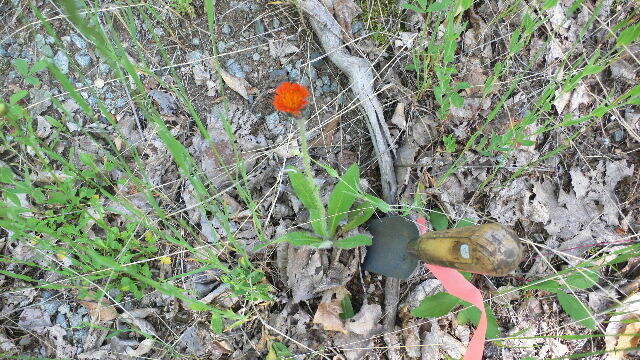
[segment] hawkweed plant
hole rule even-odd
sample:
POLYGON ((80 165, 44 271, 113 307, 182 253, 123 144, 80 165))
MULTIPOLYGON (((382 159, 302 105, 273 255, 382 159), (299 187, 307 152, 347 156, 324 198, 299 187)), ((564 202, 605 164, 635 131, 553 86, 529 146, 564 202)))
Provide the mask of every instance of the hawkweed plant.
POLYGON ((339 180, 331 192, 326 209, 322 202, 319 189, 315 183, 307 137, 306 120, 302 115, 301 111, 308 103, 307 99, 310 92, 304 86, 294 83, 286 82, 277 86, 273 104, 276 110, 291 114, 292 118, 296 124, 300 146, 300 154, 304 168, 302 173, 294 167, 287 168, 287 174, 294 191, 309 213, 309 223, 314 232, 300 231, 292 231, 274 241, 277 242, 286 241, 296 246, 308 245, 320 248, 328 248, 334 246, 341 248, 350 248, 371 244, 371 237, 361 234, 347 234, 369 219, 377 207, 385 209, 389 207, 382 200, 370 195, 362 193, 359 189, 359 167, 355 164, 351 165, 342 176, 328 165, 320 164, 329 174, 339 180), (356 205, 356 199, 364 200, 356 205), (343 219, 347 222, 342 224, 343 219))
MULTIPOLYGON (((296 193, 300 194, 302 191, 311 193, 313 204, 309 207, 309 211, 317 211, 317 214, 310 214, 312 228, 320 235, 324 238, 328 236, 327 226, 326 221, 314 220, 312 219, 326 219, 326 212, 322 204, 319 192, 315 185, 314 174, 311 163, 307 138, 306 119, 302 115, 301 111, 308 103, 309 90, 304 86, 296 83, 284 82, 277 87, 273 103, 276 110, 291 114, 296 125, 300 144, 300 155, 302 159, 304 168, 304 174, 307 183, 306 189, 296 189, 297 185, 293 185, 296 193)), ((292 184, 297 183, 292 180, 292 184)))

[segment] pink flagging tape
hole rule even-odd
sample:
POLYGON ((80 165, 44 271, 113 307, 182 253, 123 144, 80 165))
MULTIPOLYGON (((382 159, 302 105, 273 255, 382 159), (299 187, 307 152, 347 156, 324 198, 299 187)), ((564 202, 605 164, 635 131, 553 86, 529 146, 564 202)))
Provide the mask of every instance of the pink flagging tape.
MULTIPOLYGON (((483 355, 487 325, 487 320, 482 297, 480 290, 464 278, 462 274, 456 270, 449 268, 431 264, 425 264, 426 268, 441 282, 445 290, 452 295, 457 297, 474 305, 481 311, 480 320, 468 346, 464 356, 464 360, 481 360, 483 355)), ((418 216, 417 221, 420 234, 426 233, 426 219, 418 216)))

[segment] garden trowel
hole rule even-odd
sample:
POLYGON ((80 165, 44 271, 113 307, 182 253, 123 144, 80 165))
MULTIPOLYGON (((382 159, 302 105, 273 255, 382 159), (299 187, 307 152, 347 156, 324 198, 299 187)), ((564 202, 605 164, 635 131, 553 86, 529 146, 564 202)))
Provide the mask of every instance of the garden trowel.
POLYGON ((517 267, 522 257, 522 245, 513 231, 499 224, 494 223, 428 232, 420 236, 416 224, 408 219, 398 216, 378 219, 371 221, 368 230, 373 235, 372 245, 368 246, 363 268, 368 271, 391 277, 406 279, 411 275, 420 260, 429 263, 471 272, 497 276, 507 275, 517 267))

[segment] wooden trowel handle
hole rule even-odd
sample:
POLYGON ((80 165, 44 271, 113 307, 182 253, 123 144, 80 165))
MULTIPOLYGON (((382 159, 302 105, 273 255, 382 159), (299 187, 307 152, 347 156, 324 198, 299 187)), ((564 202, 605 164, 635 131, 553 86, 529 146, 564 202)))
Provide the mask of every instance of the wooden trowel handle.
POLYGON ((496 223, 484 224, 424 233, 418 240, 411 242, 408 246, 409 252, 426 262, 456 269, 495 276, 504 276, 516 269, 522 258, 522 246, 516 234, 508 228, 496 223))

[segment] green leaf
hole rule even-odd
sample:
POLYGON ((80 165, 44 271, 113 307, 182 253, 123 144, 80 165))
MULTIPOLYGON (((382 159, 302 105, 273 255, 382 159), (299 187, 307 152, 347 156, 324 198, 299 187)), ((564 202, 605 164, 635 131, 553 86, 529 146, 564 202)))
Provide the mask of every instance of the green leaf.
POLYGON ((447 9, 452 1, 453 0, 443 0, 441 1, 432 3, 426 10, 426 12, 435 12, 445 10, 447 9))
POLYGON ((278 360, 293 359, 293 355, 286 345, 280 342, 273 342, 270 347, 269 352, 265 358, 265 360, 278 360))
MULTIPOLYGON (((475 306, 470 306, 458 312, 457 319, 462 325, 470 323, 476 326, 478 325, 480 317, 480 310, 475 306)), ((486 334, 488 339, 494 338, 498 338, 502 336, 494 314, 492 310, 489 306, 485 304, 485 311, 487 318, 487 332, 486 334)), ((466 304, 472 305, 471 304, 464 302, 466 304)))
POLYGON ((558 0, 546 0, 544 4, 542 5, 542 9, 545 10, 549 9, 555 6, 558 2, 558 0))
POLYGON ((454 228, 458 228, 475 225, 475 222, 472 220, 468 218, 462 218, 454 227, 454 228))
POLYGON ((572 270, 573 272, 572 274, 566 277, 566 283, 571 286, 575 288, 582 289, 587 289, 597 284, 599 277, 598 272, 585 268, 577 268, 572 270))
POLYGON ((429 220, 433 227, 436 231, 447 229, 448 225, 448 219, 446 215, 442 213, 443 212, 439 209, 435 209, 437 210, 430 211, 429 214, 429 220))
POLYGON ((26 77, 29 73, 29 69, 27 60, 23 59, 16 59, 12 62, 17 71, 24 77, 26 77))
POLYGON ((28 91, 24 90, 21 90, 17 92, 10 96, 9 101, 10 104, 13 105, 17 104, 18 102, 28 95, 28 91))
POLYGON ((347 295, 346 294, 341 301, 341 307, 342 311, 339 315, 340 318, 344 320, 351 318, 355 315, 350 298, 351 297, 347 295))
POLYGON ((340 180, 335 186, 328 200, 328 214, 329 220, 328 229, 329 237, 334 235, 338 225, 347 214, 349 210, 352 206, 356 198, 359 175, 359 169, 357 164, 352 164, 340 180))
POLYGON ((326 164, 317 161, 313 161, 317 164, 323 168, 324 168, 327 173, 331 176, 337 178, 339 177, 338 172, 330 166, 326 164))
POLYGON ((391 206, 381 199, 376 197, 369 194, 364 194, 364 199, 369 202, 376 207, 376 208, 385 213, 391 212, 391 206))
POLYGON ((213 332, 217 334, 221 334, 224 330, 224 324, 223 319, 221 315, 215 312, 211 312, 210 327, 213 332))
POLYGON ((0 182, 9 184, 13 183, 13 179, 15 175, 12 170, 8 167, 0 167, 0 182))
POLYGON ((318 191, 315 184, 310 183, 305 175, 303 174, 297 169, 290 167, 288 173, 289 178, 295 193, 309 212, 310 222, 312 227, 317 234, 323 236, 328 236, 326 219, 322 218, 322 214, 321 209, 323 205, 318 202, 315 194, 318 191))
POLYGON ((425 318, 439 317, 448 314, 455 307, 463 303, 462 300, 448 293, 440 292, 427 297, 422 300, 419 306, 412 310, 411 314, 416 317, 425 318))
POLYGON ((360 234, 352 236, 346 238, 342 238, 334 241, 334 246, 340 248, 347 249, 354 248, 360 246, 367 245, 367 246, 372 244, 372 237, 365 235, 360 234))
POLYGON ((43 58, 35 63, 31 69, 31 73, 34 74, 43 70, 47 68, 49 64, 49 59, 43 58))
POLYGON ((295 246, 305 246, 305 245, 318 247, 324 243, 324 240, 320 238, 309 232, 290 232, 274 240, 274 243, 287 242, 295 246))
POLYGON ((356 228, 367 221, 371 217, 375 210, 375 207, 369 203, 364 202, 358 204, 354 210, 349 213, 349 219, 347 223, 342 228, 342 232, 347 232, 351 230, 356 228))
POLYGON ((558 300, 563 309, 571 318, 579 323, 584 326, 591 329, 596 329, 596 322, 590 314, 585 305, 578 299, 574 296, 563 292, 558 292, 557 294, 558 300))
POLYGON ((619 37, 617 39, 617 46, 625 46, 630 44, 637 39, 640 34, 640 23, 633 25, 621 32, 619 37))
POLYGON ((424 13, 425 11, 425 9, 421 8, 419 8, 416 6, 412 4, 406 3, 402 3, 402 7, 406 9, 415 11, 419 13, 424 13))
POLYGON ((38 283, 38 280, 35 279, 26 275, 20 274, 5 270, 1 270, 0 268, 0 274, 1 274, 18 279, 26 281, 38 283))
POLYGON ((28 83, 32 85, 37 86, 41 84, 41 81, 39 79, 35 77, 29 76, 30 77, 26 77, 25 79, 28 83))

